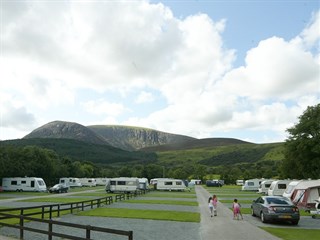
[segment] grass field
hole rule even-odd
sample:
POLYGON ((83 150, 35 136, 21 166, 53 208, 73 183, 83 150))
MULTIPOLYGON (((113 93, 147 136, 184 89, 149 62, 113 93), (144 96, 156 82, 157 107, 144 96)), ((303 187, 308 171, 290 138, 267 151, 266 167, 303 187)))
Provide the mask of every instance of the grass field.
POLYGON ((186 212, 173 211, 153 210, 131 209, 108 208, 99 208, 83 212, 79 212, 78 215, 83 216, 95 216, 106 217, 129 218, 144 219, 161 220, 169 221, 192 222, 200 222, 200 213, 186 212))
POLYGON ((303 239, 310 240, 319 240, 320 236, 320 230, 312 229, 302 229, 282 228, 278 228, 260 227, 264 230, 284 240, 299 240, 303 239))

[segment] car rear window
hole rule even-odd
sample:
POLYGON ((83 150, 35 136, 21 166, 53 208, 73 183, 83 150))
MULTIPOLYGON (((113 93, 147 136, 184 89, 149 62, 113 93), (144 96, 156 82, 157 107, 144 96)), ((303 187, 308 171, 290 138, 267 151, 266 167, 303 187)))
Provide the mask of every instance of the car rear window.
POLYGON ((287 205, 289 204, 286 200, 282 199, 274 198, 268 198, 267 201, 268 204, 283 204, 287 205))

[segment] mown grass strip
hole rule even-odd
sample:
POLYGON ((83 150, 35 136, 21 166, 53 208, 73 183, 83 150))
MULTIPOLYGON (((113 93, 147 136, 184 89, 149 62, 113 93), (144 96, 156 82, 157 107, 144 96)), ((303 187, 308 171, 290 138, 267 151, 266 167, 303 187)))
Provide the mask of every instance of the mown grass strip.
POLYGON ((318 229, 303 229, 283 228, 278 228, 262 227, 260 228, 284 240, 299 240, 303 239, 314 240, 319 240, 320 232, 320 230, 318 229))
POLYGON ((148 204, 160 204, 175 205, 192 206, 198 206, 198 202, 182 201, 164 200, 140 200, 132 199, 125 202, 131 203, 148 204))
POLYGON ((76 202, 89 201, 96 198, 93 197, 92 199, 90 198, 79 198, 57 197, 53 197, 51 198, 42 198, 28 199, 18 201, 20 202, 44 202, 61 203, 69 203, 76 202))
POLYGON ((145 197, 152 197, 167 198, 196 198, 196 195, 188 195, 174 194, 158 193, 150 193, 142 196, 145 197))
POLYGON ((168 221, 191 222, 195 222, 200 223, 200 214, 201 213, 172 211, 154 210, 129 209, 109 208, 98 208, 87 211, 77 213, 77 215, 84 216, 110 217, 121 218, 127 218, 144 219, 161 220, 168 221))
POLYGON ((79 193, 71 195, 73 196, 89 196, 100 197, 115 196, 116 194, 101 193, 97 192, 94 192, 90 193, 79 193))

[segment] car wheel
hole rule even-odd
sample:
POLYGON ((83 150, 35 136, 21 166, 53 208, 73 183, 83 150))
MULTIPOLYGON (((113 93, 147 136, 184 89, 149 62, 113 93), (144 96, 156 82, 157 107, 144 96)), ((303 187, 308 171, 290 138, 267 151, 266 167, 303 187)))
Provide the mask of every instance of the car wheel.
POLYGON ((256 216, 256 214, 254 212, 253 208, 251 208, 251 214, 252 216, 256 216))
POLYGON ((266 220, 263 212, 260 213, 260 218, 263 223, 264 223, 268 222, 266 220))
POLYGON ((299 220, 298 222, 298 220, 295 220, 291 222, 293 226, 294 225, 298 225, 299 220))

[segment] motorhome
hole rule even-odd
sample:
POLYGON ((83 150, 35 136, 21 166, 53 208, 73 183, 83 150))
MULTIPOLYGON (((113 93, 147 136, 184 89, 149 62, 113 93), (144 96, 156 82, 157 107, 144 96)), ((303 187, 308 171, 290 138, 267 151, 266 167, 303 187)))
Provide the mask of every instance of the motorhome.
POLYGON ((60 178, 59 181, 59 183, 64 185, 70 188, 75 187, 81 187, 82 185, 79 179, 80 178, 67 177, 63 177, 65 178, 60 178))
POLYGON ((202 183, 203 182, 199 179, 191 179, 190 182, 191 184, 196 185, 201 185, 202 183))
POLYGON ((159 190, 176 191, 185 191, 186 189, 186 187, 183 180, 179 179, 163 178, 159 179, 158 179, 156 186, 156 189, 159 190))
POLYGON ((98 184, 96 184, 96 179, 94 178, 79 178, 80 182, 83 187, 94 187, 98 184))
POLYGON ((139 180, 138 178, 130 177, 122 177, 118 178, 111 178, 109 182, 106 185, 106 191, 109 192, 113 193, 114 192, 134 192, 138 190, 139 188, 139 180))
POLYGON ((139 183, 139 189, 144 190, 150 189, 149 188, 149 182, 147 178, 140 178, 138 179, 139 183))
POLYGON ((277 181, 273 181, 270 186, 267 193, 268 196, 282 196, 287 187, 292 180, 275 180, 277 181))
POLYGON ((244 180, 239 180, 241 179, 237 180, 236 181, 236 185, 241 186, 243 186, 244 182, 244 180))
POLYGON ((274 180, 266 180, 262 181, 259 187, 258 192, 259 193, 266 195, 267 195, 269 187, 270 187, 273 181, 276 181, 274 180))
POLYGON ((293 192, 295 188, 302 180, 296 180, 291 182, 290 182, 282 195, 282 196, 287 198, 290 199, 293 192))
POLYGON ((35 192, 45 192, 47 191, 47 187, 45 182, 42 178, 32 177, 11 177, 9 178, 3 178, 2 181, 2 190, 5 191, 16 191, 20 192, 24 191, 35 192))
POLYGON ((262 181, 266 180, 264 179, 259 179, 255 178, 257 179, 250 179, 245 181, 243 186, 242 187, 242 191, 258 191, 259 188, 262 181))

